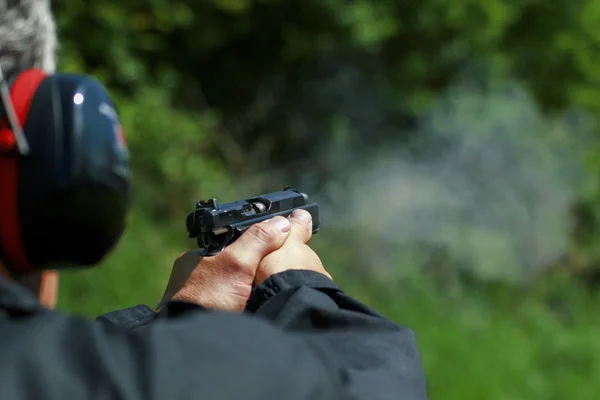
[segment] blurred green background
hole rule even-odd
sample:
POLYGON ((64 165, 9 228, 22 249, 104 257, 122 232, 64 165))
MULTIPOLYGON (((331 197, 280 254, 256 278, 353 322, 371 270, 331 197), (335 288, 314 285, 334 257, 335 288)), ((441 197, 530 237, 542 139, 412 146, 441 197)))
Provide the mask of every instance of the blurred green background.
POLYGON ((431 399, 596 399, 600 390, 600 227, 600 191, 596 185, 600 168, 600 0, 543 1, 539 0, 311 0, 97 1, 72 0, 53 2, 59 26, 61 71, 92 73, 109 87, 116 100, 130 146, 135 177, 135 199, 128 230, 117 248, 94 270, 63 273, 59 308, 89 316, 142 303, 154 306, 159 302, 175 256, 195 246, 185 233, 185 218, 198 199, 217 197, 221 202, 295 186, 319 202, 323 211, 323 229, 311 242, 336 280, 347 291, 416 333, 426 371, 431 399))

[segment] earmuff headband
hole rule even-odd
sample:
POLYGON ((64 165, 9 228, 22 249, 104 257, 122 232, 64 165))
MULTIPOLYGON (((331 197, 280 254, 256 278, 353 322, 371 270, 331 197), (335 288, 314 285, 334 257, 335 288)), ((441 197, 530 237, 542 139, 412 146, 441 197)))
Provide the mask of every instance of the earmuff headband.
POLYGON ((5 112, 11 129, 13 133, 13 139, 20 154, 26 156, 29 152, 29 146, 25 137, 21 124, 19 123, 17 115, 10 97, 9 86, 6 81, 2 68, 0 66, 0 97, 2 101, 3 108, 5 112))

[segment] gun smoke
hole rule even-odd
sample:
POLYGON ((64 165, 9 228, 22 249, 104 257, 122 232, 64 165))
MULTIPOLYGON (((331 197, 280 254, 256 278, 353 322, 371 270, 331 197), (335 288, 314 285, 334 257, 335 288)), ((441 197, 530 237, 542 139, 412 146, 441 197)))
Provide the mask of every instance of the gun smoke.
MULTIPOLYGON (((372 156, 361 158, 359 147, 343 155, 333 147, 332 153, 322 155, 322 159, 338 159, 333 179, 312 196, 320 204, 323 220, 322 240, 345 240, 349 251, 355 255, 356 267, 397 277, 418 269, 428 262, 432 248, 442 249, 458 268, 467 268, 483 279, 523 280, 533 276, 563 256, 568 249, 571 226, 570 209, 587 179, 584 168, 585 150, 590 141, 591 126, 583 115, 575 112, 566 112, 554 117, 545 116, 526 89, 515 83, 477 85, 467 80, 449 87, 445 94, 421 115, 411 144, 381 149, 372 156), (417 247, 426 249, 417 256, 417 247)), ((369 141, 369 132, 362 132, 364 139, 369 141)))

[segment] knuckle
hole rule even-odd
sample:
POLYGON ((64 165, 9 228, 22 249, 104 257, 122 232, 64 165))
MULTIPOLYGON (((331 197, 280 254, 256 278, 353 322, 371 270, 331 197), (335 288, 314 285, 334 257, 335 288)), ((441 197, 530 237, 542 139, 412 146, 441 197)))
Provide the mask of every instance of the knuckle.
POLYGON ((249 229, 248 229, 246 233, 254 238, 263 244, 270 244, 278 237, 277 232, 275 227, 271 225, 265 223, 253 224, 249 229))
POLYGON ((234 251, 225 251, 220 254, 221 258, 221 264, 230 268, 235 269, 242 269, 246 267, 246 263, 243 257, 239 256, 241 255, 234 251))

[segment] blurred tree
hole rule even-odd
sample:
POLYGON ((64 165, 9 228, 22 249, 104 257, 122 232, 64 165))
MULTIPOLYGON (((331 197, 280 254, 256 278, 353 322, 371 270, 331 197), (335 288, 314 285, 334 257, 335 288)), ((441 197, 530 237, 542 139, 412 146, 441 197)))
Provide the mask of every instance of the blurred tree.
POLYGON ((333 122, 347 119, 350 127, 346 140, 363 148, 397 139, 416 112, 423 110, 456 75, 476 65, 484 67, 486 76, 497 77, 514 74, 528 85, 542 105, 548 108, 578 104, 594 109, 599 105, 597 57, 600 40, 598 3, 591 0, 579 0, 555 2, 496 0, 478 0, 403 2, 384 0, 374 3, 368 0, 307 0, 300 2, 275 0, 169 1, 163 0, 122 2, 111 0, 91 4, 81 0, 56 3, 63 43, 63 58, 68 65, 95 73, 114 88, 130 95, 149 82, 168 88, 175 105, 195 110, 214 107, 221 114, 219 140, 213 141, 213 146, 230 165, 241 171, 249 164, 258 167, 286 164, 303 166, 302 160, 317 155, 319 146, 326 145, 333 122), (247 163, 240 163, 242 154, 247 163))

